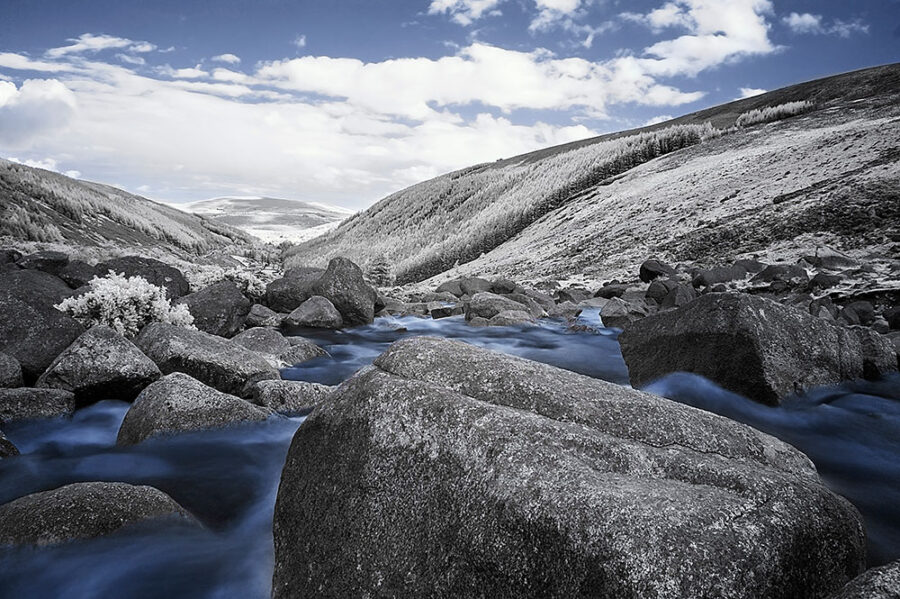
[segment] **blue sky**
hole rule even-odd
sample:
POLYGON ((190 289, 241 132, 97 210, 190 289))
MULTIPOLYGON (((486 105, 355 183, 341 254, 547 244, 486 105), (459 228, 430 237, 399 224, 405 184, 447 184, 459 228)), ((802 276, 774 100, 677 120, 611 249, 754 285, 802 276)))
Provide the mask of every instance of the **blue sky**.
POLYGON ((900 60, 900 0, 636 0, 337 0, 315 2, 279 0, 139 1, 4 0, 0 32, 0 156, 111 184, 163 201, 190 201, 221 195, 263 195, 320 201, 361 209, 391 192, 449 170, 689 112, 751 94, 834 73, 900 60))

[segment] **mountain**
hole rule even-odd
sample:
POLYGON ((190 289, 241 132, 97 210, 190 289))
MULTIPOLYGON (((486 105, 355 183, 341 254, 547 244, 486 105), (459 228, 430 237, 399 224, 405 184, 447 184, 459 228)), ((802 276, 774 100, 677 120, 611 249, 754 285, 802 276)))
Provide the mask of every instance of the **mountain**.
POLYGON ((339 207, 310 202, 263 197, 224 197, 174 206, 191 213, 203 216, 211 221, 229 225, 244 231, 264 241, 277 244, 283 241, 299 242, 311 239, 332 230, 342 221, 352 215, 354 211, 339 207))
POLYGON ((417 282, 443 273, 476 273, 522 279, 581 277, 597 280, 633 270, 647 256, 712 264, 748 252, 789 252, 827 242, 846 249, 889 246, 900 238, 900 65, 888 65, 808 82, 689 114, 665 123, 576 142, 453 172, 399 191, 342 223, 333 231, 287 251, 285 266, 320 265, 337 254, 365 263, 384 255, 392 264, 399 283, 417 282))
POLYGON ((183 258, 236 247, 250 249, 255 241, 245 233, 224 224, 196 216, 107 185, 69 178, 61 174, 0 159, 0 236, 16 242, 45 242, 92 248, 144 250, 162 257, 169 255, 183 258))

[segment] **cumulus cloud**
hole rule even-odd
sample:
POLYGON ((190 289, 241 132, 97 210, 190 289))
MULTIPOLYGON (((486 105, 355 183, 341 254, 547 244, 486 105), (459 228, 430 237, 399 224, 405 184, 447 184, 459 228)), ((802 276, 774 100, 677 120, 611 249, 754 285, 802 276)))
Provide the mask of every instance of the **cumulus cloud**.
POLYGON ((0 81, 0 143, 9 147, 23 147, 51 132, 58 132, 69 124, 74 114, 77 102, 74 93, 63 83, 54 79, 27 79, 18 89, 13 82, 0 81))
POLYGON ((740 96, 736 99, 742 99, 751 97, 763 94, 769 90, 758 88, 741 87, 739 91, 740 91, 740 96))
POLYGON ((103 50, 128 48, 132 52, 143 53, 150 52, 156 49, 156 45, 143 41, 137 41, 103 34, 99 35, 85 33, 78 37, 69 39, 70 45, 51 49, 46 52, 47 58, 58 58, 68 54, 89 53, 95 53, 103 50))
POLYGON ((240 64, 241 60, 237 55, 230 53, 223 54, 212 57, 212 61, 225 63, 230 64, 240 64))
POLYGON ((178 79, 194 79, 205 78, 209 76, 207 72, 201 69, 199 64, 194 67, 180 68, 174 68, 167 64, 157 68, 158 72, 163 75, 178 79))
POLYGON ((501 12, 496 8, 505 0, 432 0, 428 10, 429 14, 449 14, 454 22, 464 26, 470 25, 475 21, 485 16, 497 16, 501 12))
POLYGON ((792 12, 790 14, 782 18, 782 22, 786 25, 796 34, 829 35, 836 35, 846 39, 855 33, 868 33, 870 27, 859 19, 848 21, 836 19, 826 25, 822 15, 792 12))

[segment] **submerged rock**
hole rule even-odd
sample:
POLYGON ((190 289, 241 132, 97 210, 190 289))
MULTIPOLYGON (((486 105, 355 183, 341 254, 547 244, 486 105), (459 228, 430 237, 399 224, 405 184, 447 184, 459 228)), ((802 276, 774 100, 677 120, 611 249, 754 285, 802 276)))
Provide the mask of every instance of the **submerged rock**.
POLYGON ((510 326, 533 325, 535 320, 531 314, 522 310, 504 310, 490 318, 488 322, 488 326, 510 326))
POLYGON ((76 403, 75 396, 72 392, 60 389, 36 388, 0 389, 0 422, 46 418, 71 415, 75 411, 76 403))
POLYGON ((335 388, 321 384, 308 382, 280 380, 281 381, 262 381, 256 384, 253 391, 253 402, 282 414, 295 415, 307 414, 320 405, 335 388))
POLYGON ((249 421, 264 421, 271 415, 270 411, 239 398, 216 390, 189 376, 181 373, 174 373, 166 376, 146 388, 130 407, 120 428, 117 440, 117 445, 133 445, 155 436, 190 431, 224 427, 235 423, 249 421))
POLYGON ((285 325, 293 327, 300 327, 338 329, 343 326, 343 319, 340 312, 327 298, 320 296, 312 296, 288 315, 284 320, 285 325))
POLYGON ((279 371, 267 361, 264 356, 226 339, 202 332, 162 323, 152 323, 144 328, 135 340, 135 344, 152 359, 164 374, 179 372, 187 374, 225 393, 240 394, 247 384, 266 379, 280 379, 279 371))
POLYGON ((172 519, 185 524, 199 526, 198 522, 169 496, 154 487, 133 485, 117 482, 87 482, 70 484, 53 490, 31 494, 0 506, 0 545, 25 545, 42 546, 59 544, 69 541, 104 536, 123 528, 146 520, 172 519))
POLYGON ((721 293, 707 295, 677 310, 651 316, 629 325, 619 339, 633 386, 641 387, 669 373, 681 371, 702 375, 731 391, 763 403, 776 404, 785 396, 814 386, 831 384, 850 379, 871 378, 897 370, 896 360, 887 341, 870 331, 860 328, 846 328, 769 300, 745 294, 721 293))
POLYGON ((365 280, 362 270, 355 263, 345 258, 340 257, 331 259, 325 271, 312 285, 310 297, 317 295, 328 299, 341 315, 344 325, 351 326, 373 323, 377 293, 365 280))
POLYGON ((241 293, 236 284, 230 281, 222 281, 194 293, 189 294, 179 299, 176 303, 185 305, 194 318, 194 324, 199 330, 223 337, 232 337, 242 328, 251 307, 251 302, 241 293))
POLYGON ((189 283, 180 270, 154 259, 136 256, 125 256, 96 264, 98 276, 106 276, 110 271, 130 277, 139 276, 154 285, 165 288, 167 297, 171 300, 181 297, 191 292, 189 283))
POLYGON ((489 319, 505 311, 528 311, 528 307, 507 297, 488 292, 478 292, 466 303, 465 310, 465 318, 470 321, 476 317, 489 319))
POLYGON ((78 403, 82 405, 106 399, 133 400, 142 389, 160 377, 161 373, 157 365, 132 343, 106 325, 96 325, 80 336, 56 358, 38 380, 36 386, 60 389, 73 392, 78 403))
POLYGON ((23 376, 21 366, 17 360, 13 356, 0 352, 0 388, 12 388, 24 386, 23 376))
POLYGON ((820 597, 844 584, 864 567, 865 539, 859 512, 821 483, 808 459, 788 445, 744 425, 664 399, 552 367, 447 340, 420 337, 398 341, 370 367, 343 384, 304 423, 295 435, 282 475, 274 517, 275 561, 273 597, 329 596, 528 597, 664 597, 795 598, 820 597))

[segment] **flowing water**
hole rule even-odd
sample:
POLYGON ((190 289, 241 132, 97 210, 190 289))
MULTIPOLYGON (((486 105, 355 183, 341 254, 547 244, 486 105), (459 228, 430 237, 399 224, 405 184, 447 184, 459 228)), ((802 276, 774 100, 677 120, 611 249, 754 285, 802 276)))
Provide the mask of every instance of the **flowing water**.
MULTIPOLYGON (((78 412, 73 418, 22 422, 4 426, 4 431, 24 455, 0 461, 0 504, 31 493, 79 481, 118 481, 152 485, 168 493, 202 522, 204 528, 173 524, 134 527, 104 538, 39 549, 0 549, 0 598, 237 598, 268 598, 273 564, 271 521, 280 472, 291 439, 302 418, 274 418, 265 423, 166 437, 123 449, 115 446, 116 434, 129 404, 106 400, 78 412)), ((877 383, 858 383, 818 390, 771 409, 727 392, 700 377, 676 373, 652 385, 649 391, 742 421, 784 439, 809 454, 830 487, 851 499, 864 514, 869 532, 870 560, 874 565, 900 556, 900 377, 877 383)), ((379 319, 375 324, 344 331, 298 331, 327 349, 331 355, 283 371, 284 378, 337 384, 370 362, 392 342, 407 335, 432 335, 456 338, 481 346, 551 364, 620 384, 627 384, 627 373, 613 331, 600 328, 595 332, 571 332, 561 323, 550 321, 529 328, 471 328, 459 318, 438 319, 379 319)), ((585 324, 597 326, 596 314, 585 317, 585 324)))

